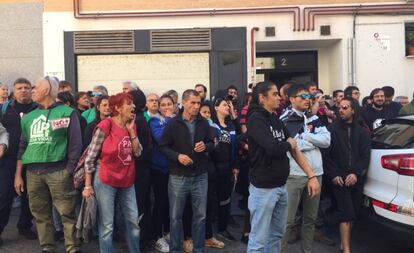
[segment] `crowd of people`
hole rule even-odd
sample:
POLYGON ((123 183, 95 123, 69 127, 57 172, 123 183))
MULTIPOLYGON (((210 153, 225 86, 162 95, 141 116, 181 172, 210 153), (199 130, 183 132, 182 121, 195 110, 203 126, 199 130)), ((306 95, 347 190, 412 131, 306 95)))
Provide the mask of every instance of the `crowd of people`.
POLYGON ((342 252, 349 253, 352 224, 357 218, 361 206, 364 178, 369 165, 371 135, 383 120, 414 113, 414 99, 409 103, 407 97, 398 97, 393 101, 394 89, 389 86, 374 89, 360 104, 359 88, 351 85, 328 96, 314 83, 300 84, 292 81, 280 86, 268 81, 253 85, 252 92, 241 95, 235 85, 216 92, 210 101, 207 97, 207 87, 201 84, 184 91, 179 104, 179 95, 175 90, 145 95, 135 82, 125 81, 119 94, 109 96, 106 87, 102 85, 95 86, 92 91, 73 91, 71 83, 47 76, 33 83, 24 78, 16 79, 11 95, 6 85, 0 84, 0 236, 8 222, 15 195, 19 195, 21 210, 17 226, 19 234, 30 240, 38 239, 43 253, 56 252, 56 241, 64 240, 66 253, 81 253, 81 244, 90 241, 90 234, 97 235, 100 251, 107 253, 116 252, 113 241, 125 239, 129 252, 140 252, 152 247, 160 252, 205 252, 205 247, 226 248, 226 243, 237 240, 227 228, 232 219, 231 213, 233 192, 239 192, 239 208, 245 210, 244 225, 241 240, 247 244, 247 252, 288 252, 288 245, 300 239, 302 252, 312 252, 312 242, 316 240, 331 245, 336 244, 325 232, 323 225, 339 224, 342 252), (32 227, 33 218, 36 225, 36 232, 32 227))

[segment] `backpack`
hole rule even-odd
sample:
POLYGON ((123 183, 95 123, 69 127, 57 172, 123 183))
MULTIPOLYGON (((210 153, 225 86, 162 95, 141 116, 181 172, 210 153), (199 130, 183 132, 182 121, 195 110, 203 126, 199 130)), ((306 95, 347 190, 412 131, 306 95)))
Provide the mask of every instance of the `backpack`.
POLYGON ((13 101, 9 100, 7 101, 1 105, 0 106, 1 106, 0 113, 0 122, 2 122, 4 114, 6 113, 8 107, 11 103, 13 101))
MULTIPOLYGON (((89 144, 82 154, 73 172, 73 178, 74 188, 80 190, 82 190, 85 184, 85 163, 88 152, 90 148, 90 144, 89 144)), ((112 125, 110 119, 110 131, 112 125)), ((93 132, 94 134, 96 130, 96 127, 93 132)))

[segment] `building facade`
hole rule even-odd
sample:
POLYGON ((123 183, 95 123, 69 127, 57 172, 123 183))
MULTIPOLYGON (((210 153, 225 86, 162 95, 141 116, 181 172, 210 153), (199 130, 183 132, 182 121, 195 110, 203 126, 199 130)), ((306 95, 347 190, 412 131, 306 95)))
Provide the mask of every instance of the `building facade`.
MULTIPOLYGON (((36 59, 36 66, 43 65, 43 73, 55 75, 73 82, 79 90, 90 90, 94 84, 106 84, 112 93, 119 91, 121 81, 134 79, 144 91, 162 92, 174 88, 179 92, 198 83, 206 84, 212 93, 231 84, 238 86, 241 91, 247 91, 247 84, 267 79, 280 84, 292 79, 300 82, 315 81, 326 93, 351 85, 357 85, 363 94, 368 94, 373 88, 388 85, 395 87, 397 95, 411 95, 414 88, 414 58, 410 54, 410 32, 414 32, 414 1, 363 1, 301 0, 262 0, 196 1, 192 0, 162 1, 127 0, 119 1, 87 0, 47 0, 21 4, 26 1, 9 1, 8 5, 42 6, 41 24, 32 29, 33 22, 23 27, 37 34, 41 28, 42 35, 35 43, 41 42, 42 46, 30 52, 43 56, 36 59)), ((21 47, 12 43, 17 50, 4 50, 12 55, 21 47)), ((35 12, 24 16, 34 19, 40 14, 35 12)), ((31 45, 30 36, 25 39, 31 45)))

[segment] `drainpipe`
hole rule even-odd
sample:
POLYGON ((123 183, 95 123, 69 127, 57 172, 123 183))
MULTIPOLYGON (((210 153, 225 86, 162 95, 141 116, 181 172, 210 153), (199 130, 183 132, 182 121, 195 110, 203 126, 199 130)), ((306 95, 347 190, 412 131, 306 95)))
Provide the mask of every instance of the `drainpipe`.
POLYGON ((354 63, 353 56, 353 38, 348 38, 348 45, 347 49, 348 57, 348 85, 352 85, 353 83, 354 72, 353 71, 353 61, 354 63))
POLYGON ((352 47, 352 75, 351 84, 355 86, 356 84, 356 49, 357 51, 356 44, 356 19, 358 12, 357 12, 358 10, 354 13, 353 18, 353 30, 352 47))
POLYGON ((353 25, 352 38, 348 38, 348 85, 352 85, 355 86, 356 84, 356 18, 358 13, 357 9, 353 14, 353 25))
POLYGON ((259 28, 257 27, 253 27, 250 32, 251 46, 250 52, 251 54, 251 83, 255 84, 256 80, 256 68, 255 61, 256 55, 255 36, 255 32, 259 31, 259 28))

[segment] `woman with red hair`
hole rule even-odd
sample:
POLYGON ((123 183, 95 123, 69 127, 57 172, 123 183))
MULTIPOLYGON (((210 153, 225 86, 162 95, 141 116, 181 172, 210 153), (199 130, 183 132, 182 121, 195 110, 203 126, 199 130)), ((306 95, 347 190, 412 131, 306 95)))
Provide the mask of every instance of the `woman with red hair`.
POLYGON ((85 163, 85 187, 83 191, 83 197, 88 198, 95 193, 97 201, 99 214, 98 219, 99 241, 100 252, 110 253, 115 252, 112 240, 114 224, 114 216, 115 204, 119 203, 125 220, 127 235, 127 241, 129 252, 140 252, 139 241, 138 211, 134 186, 135 177, 134 158, 140 156, 142 147, 137 137, 136 128, 134 123, 135 109, 131 95, 122 93, 109 97, 109 103, 114 117, 102 120, 96 127, 85 163), (94 179, 92 183, 92 176, 94 179))

